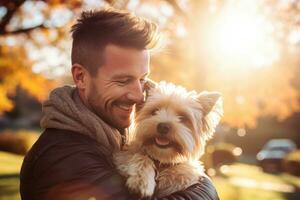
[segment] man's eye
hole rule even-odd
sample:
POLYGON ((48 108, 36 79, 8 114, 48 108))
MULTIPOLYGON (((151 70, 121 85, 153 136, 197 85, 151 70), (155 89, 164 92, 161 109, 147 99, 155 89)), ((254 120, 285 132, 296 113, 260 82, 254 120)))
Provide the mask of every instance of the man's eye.
POLYGON ((129 83, 131 81, 128 79, 124 80, 120 80, 116 81, 119 85, 120 84, 124 85, 129 83))

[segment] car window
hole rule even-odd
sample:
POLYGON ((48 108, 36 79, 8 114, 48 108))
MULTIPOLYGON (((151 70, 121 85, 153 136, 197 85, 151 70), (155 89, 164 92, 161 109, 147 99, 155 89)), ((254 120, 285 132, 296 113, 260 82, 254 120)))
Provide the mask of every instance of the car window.
POLYGON ((290 147, 271 147, 270 150, 275 151, 283 151, 287 153, 291 152, 293 149, 290 147))

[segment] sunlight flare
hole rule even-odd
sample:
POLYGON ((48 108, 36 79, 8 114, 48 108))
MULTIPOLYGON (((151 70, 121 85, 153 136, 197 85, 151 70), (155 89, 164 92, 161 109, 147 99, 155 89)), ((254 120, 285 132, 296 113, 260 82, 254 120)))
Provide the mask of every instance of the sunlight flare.
POLYGON ((217 22, 214 27, 212 37, 213 43, 212 47, 215 55, 220 62, 225 65, 235 67, 246 66, 252 68, 260 68, 265 66, 269 66, 279 59, 279 48, 277 43, 273 36, 274 30, 273 23, 258 12, 258 8, 245 6, 245 2, 249 2, 244 0, 239 4, 229 4, 218 17, 217 22))

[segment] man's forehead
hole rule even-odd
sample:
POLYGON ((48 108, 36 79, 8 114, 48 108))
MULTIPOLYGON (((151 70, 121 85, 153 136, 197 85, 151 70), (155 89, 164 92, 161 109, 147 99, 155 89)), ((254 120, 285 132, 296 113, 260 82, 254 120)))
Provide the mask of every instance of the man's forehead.
POLYGON ((104 49, 104 55, 107 57, 111 56, 126 57, 129 55, 133 55, 140 56, 140 57, 145 59, 149 59, 150 55, 150 54, 149 50, 145 49, 138 49, 131 47, 126 47, 112 44, 108 44, 104 49))
MULTIPOLYGON (((126 72, 118 72, 114 74, 112 78, 114 79, 129 78, 134 78, 136 77, 126 72)), ((140 74, 140 77, 138 78, 147 78, 145 77, 149 76, 150 72, 148 71, 147 70, 144 74, 140 74)))
POLYGON ((149 51, 147 50, 140 50, 132 48, 124 47, 113 45, 108 45, 105 50, 104 53, 104 63, 102 67, 101 71, 105 71, 114 76, 114 78, 123 78, 127 76, 128 77, 140 78, 149 74, 149 68, 150 58, 149 51))

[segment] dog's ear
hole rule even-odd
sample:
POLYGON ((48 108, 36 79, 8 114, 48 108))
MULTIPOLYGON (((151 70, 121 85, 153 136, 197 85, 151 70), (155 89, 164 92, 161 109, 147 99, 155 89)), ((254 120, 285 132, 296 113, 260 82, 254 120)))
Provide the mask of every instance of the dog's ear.
POLYGON ((216 92, 211 92, 203 91, 205 92, 201 92, 198 96, 197 99, 200 104, 200 108, 202 112, 201 123, 202 121, 201 131, 206 134, 207 138, 207 139, 211 137, 212 137, 216 127, 220 121, 220 120, 223 115, 223 103, 222 96, 220 93, 216 92))
POLYGON ((156 88, 157 84, 157 83, 150 79, 148 79, 144 86, 144 94, 145 98, 143 103, 137 104, 136 107, 135 111, 138 112, 139 112, 139 110, 143 107, 144 103, 148 97, 149 95, 149 91, 154 88, 156 88))
POLYGON ((210 113, 217 104, 222 104, 221 94, 217 92, 211 92, 203 91, 205 92, 201 92, 198 96, 198 101, 200 104, 202 108, 202 111, 205 116, 210 113))

